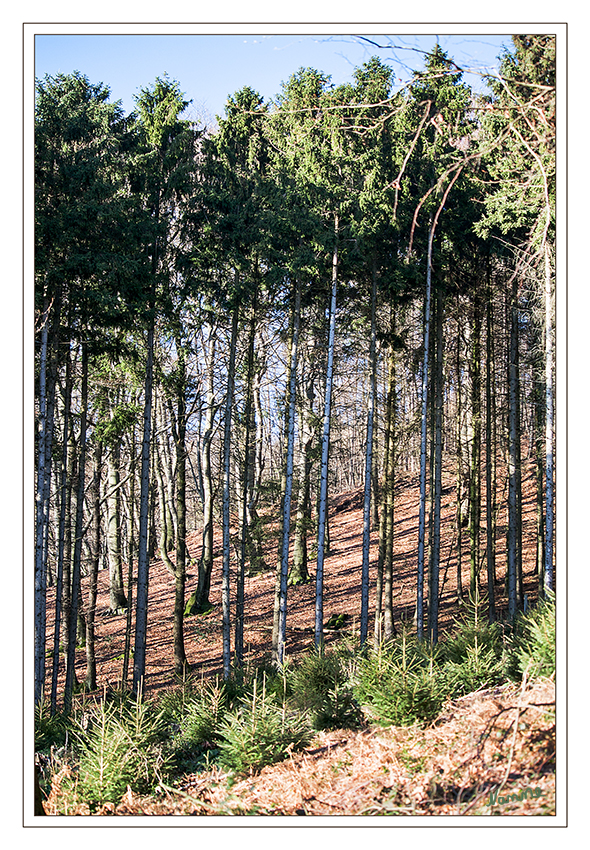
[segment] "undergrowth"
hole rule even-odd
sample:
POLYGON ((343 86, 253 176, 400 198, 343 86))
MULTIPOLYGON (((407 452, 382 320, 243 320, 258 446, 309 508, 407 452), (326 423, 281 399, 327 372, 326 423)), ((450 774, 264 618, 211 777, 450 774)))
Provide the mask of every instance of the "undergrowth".
POLYGON ((449 699, 506 681, 520 681, 526 670, 528 679, 555 673, 555 607, 551 597, 510 624, 488 623, 482 602, 470 606, 452 635, 433 648, 404 629, 396 639, 377 648, 360 650, 345 640, 329 651, 311 653, 287 664, 280 671, 268 664, 234 671, 227 681, 188 681, 156 700, 137 702, 125 695, 78 705, 68 717, 41 707, 35 717, 35 746, 42 768, 42 787, 46 797, 54 783, 54 797, 59 796, 58 813, 66 813, 82 802, 95 812, 107 803, 117 805, 129 786, 135 793, 156 794, 163 785, 181 783, 184 776, 216 767, 232 774, 247 774, 285 758, 308 745, 318 729, 355 728, 368 724, 407 726, 432 722, 449 699))

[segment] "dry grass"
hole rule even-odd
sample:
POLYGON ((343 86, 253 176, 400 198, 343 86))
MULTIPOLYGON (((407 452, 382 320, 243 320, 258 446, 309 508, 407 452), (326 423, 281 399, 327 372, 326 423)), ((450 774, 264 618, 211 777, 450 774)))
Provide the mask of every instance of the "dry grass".
MULTIPOLYGON (((281 763, 236 781, 219 769, 186 776, 179 787, 164 789, 158 797, 139 797, 129 789, 119 805, 106 804, 97 815, 264 815, 283 816, 524 815, 555 815, 555 752, 554 719, 555 691, 553 680, 543 679, 522 688, 506 685, 472 694, 450 702, 435 723, 424 729, 413 727, 368 728, 359 731, 341 730, 318 733, 310 747, 281 763), (505 796, 528 788, 540 790, 540 797, 490 807, 490 790, 499 789, 505 796)), ((48 814, 63 813, 63 771, 54 777, 52 792, 45 805, 48 814)), ((71 804, 68 814, 89 815, 86 804, 71 804)))

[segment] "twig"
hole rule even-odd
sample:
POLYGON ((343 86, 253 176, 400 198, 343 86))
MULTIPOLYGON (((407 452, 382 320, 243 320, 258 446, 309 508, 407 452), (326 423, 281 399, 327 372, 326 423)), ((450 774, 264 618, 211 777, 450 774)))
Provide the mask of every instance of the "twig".
POLYGON ((516 716, 514 722, 514 729, 511 746, 509 754, 508 763, 504 777, 497 789, 497 796, 498 796, 509 777, 513 759, 518 729, 518 723, 520 716, 522 707, 522 700, 526 686, 529 666, 528 664, 524 672, 520 696, 516 708, 516 716))

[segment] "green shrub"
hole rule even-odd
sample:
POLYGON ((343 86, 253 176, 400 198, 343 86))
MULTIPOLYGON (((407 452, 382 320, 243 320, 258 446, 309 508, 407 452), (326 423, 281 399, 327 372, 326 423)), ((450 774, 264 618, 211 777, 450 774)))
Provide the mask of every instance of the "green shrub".
POLYGON ((313 727, 317 729, 340 728, 354 728, 359 725, 362 719, 362 713, 355 698, 351 678, 352 659, 347 656, 346 649, 325 654, 316 652, 306 656, 292 672, 289 679, 290 702, 299 710, 307 712, 310 716, 313 727))
POLYGON ((220 740, 219 745, 219 764, 240 773, 257 770, 268 764, 274 763, 288 757, 292 751, 305 747, 311 739, 313 733, 304 717, 298 713, 286 711, 286 703, 279 704, 275 696, 259 692, 255 682, 252 693, 242 699, 239 705, 227 713, 219 727, 220 740))
POLYGON ((227 705, 227 697, 224 685, 215 684, 206 684, 198 695, 189 704, 181 722, 181 732, 184 739, 193 743, 201 743, 205 741, 215 741, 218 737, 218 727, 227 705))
POLYGON ((445 662, 443 668, 452 696, 459 696, 500 683, 504 678, 504 646, 501 626, 496 623, 490 623, 479 618, 476 613, 463 621, 457 632, 443 642, 441 646, 441 661, 445 662))
POLYGON ((40 752, 48 752, 53 747, 60 748, 65 745, 69 730, 71 725, 67 718, 59 712, 51 716, 49 705, 45 703, 35 707, 34 735, 35 745, 35 751, 40 752))
POLYGON ((487 617, 487 604, 485 598, 479 598, 474 602, 468 603, 467 614, 457 620, 457 629, 452 636, 441 642, 440 651, 444 674, 448 682, 451 694, 457 696, 470 693, 486 686, 491 686, 504 680, 505 674, 505 652, 503 632, 501 625, 497 623, 489 623, 487 617))
POLYGON ((443 671, 448 684, 450 696, 458 696, 471 693, 483 687, 490 687, 503 681, 504 677, 504 667, 502 657, 498 657, 494 649, 479 642, 476 635, 473 646, 466 645, 461 661, 448 661, 444 666, 443 671))
POLYGON ((387 646, 371 652, 359 662, 354 690, 357 700, 372 720, 383 725, 410 725, 414 723, 430 721, 438 714, 448 694, 448 684, 436 662, 436 654, 415 639, 409 639, 405 632, 397 640, 387 646))
POLYGON ((169 767, 159 740, 162 736, 162 717, 147 703, 139 701, 119 704, 97 703, 86 714, 77 734, 79 754, 78 781, 78 790, 82 798, 92 807, 100 806, 107 802, 118 803, 129 785, 137 792, 144 793, 154 789, 169 767))
POLYGON ((167 690, 158 698, 157 705, 161 718, 164 727, 178 726, 193 699, 197 689, 190 684, 183 684, 182 686, 167 690))
POLYGON ((286 658, 282 670, 279 670, 275 664, 269 660, 261 660, 256 667, 238 667, 232 670, 232 675, 225 683, 228 705, 232 706, 236 705, 251 694, 255 683, 258 693, 264 691, 266 695, 274 694, 278 702, 282 702, 287 696, 290 691, 290 664, 286 658))
POLYGON ((521 679, 526 669, 529 678, 540 676, 551 676, 555 671, 556 624, 554 596, 551 594, 525 615, 521 615, 517 620, 510 644, 509 655, 507 663, 507 673, 512 678, 521 679))

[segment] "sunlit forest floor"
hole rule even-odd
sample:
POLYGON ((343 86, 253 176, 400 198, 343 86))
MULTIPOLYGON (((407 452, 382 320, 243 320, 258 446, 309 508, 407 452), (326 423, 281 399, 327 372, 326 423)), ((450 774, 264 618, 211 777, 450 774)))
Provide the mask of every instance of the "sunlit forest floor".
MULTIPOLYGON (((363 515, 361 490, 332 497, 330 513, 330 551, 324 566, 324 622, 339 614, 347 615, 345 629, 325 630, 326 645, 348 634, 354 636, 359 627, 363 515)), ((404 621, 411 626, 415 610, 419 483, 416 476, 398 480, 395 495, 394 617, 398 629, 404 621)), ((174 677, 172 635, 174 596, 174 579, 161 560, 150 565, 148 627, 145 692, 148 697, 175 683, 174 677)), ((246 576, 244 636, 246 664, 253 664, 270 657, 277 553, 276 529, 267 524, 266 571, 246 576)), ((211 584, 212 609, 206 614, 185 619, 185 648, 193 677, 206 678, 222 674, 221 551, 221 527, 216 529, 216 555, 211 584)), ((108 570, 99 571, 96 619, 96 658, 98 690, 119 686, 121 680, 126 614, 112 615, 109 609, 108 570)), ((448 632, 465 607, 457 602, 456 504, 454 476, 443 480, 440 582, 440 634, 448 632)), ((313 535, 309 540, 311 582, 288 588, 286 655, 293 658, 314 646, 315 570, 313 535)), ((532 470, 523 468, 523 585, 530 604, 537 598, 537 578, 535 573, 536 509, 532 470)), ((497 612, 501 616, 508 610, 505 590, 506 508, 500 492, 496 539, 497 582, 495 587, 497 612)), ((371 538, 369 611, 374 611, 378 548, 378 530, 374 528, 371 538)), ((469 544, 467 530, 463 530, 462 583, 465 594, 469 588, 469 544)), ((53 643, 54 589, 48 589, 48 647, 53 643)), ((195 560, 200 556, 201 535, 197 532, 188 537, 189 556, 195 560)), ((76 669, 78 680, 84 680, 86 660, 84 647, 77 649, 76 669)), ((485 588, 485 500, 482 509, 482 584, 485 588)), ((188 570, 187 599, 196 583, 196 566, 188 570)), ((237 566, 235 558, 232 563, 232 607, 237 566)), ((86 598, 86 580, 82 580, 82 595, 86 598)), ((370 621, 370 635, 375 625, 370 621)), ((61 671, 60 688, 64 685, 61 671)))

